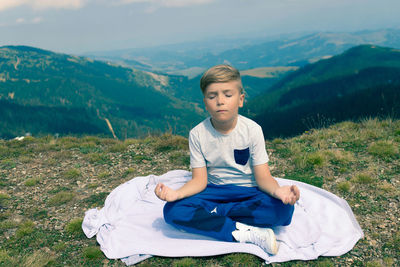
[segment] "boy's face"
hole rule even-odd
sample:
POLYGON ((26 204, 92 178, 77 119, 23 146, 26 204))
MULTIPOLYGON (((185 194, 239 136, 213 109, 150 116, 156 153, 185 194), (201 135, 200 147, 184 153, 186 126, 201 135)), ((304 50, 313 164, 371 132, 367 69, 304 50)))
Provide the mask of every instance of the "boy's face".
POLYGON ((243 107, 244 95, 240 91, 241 85, 241 81, 229 81, 231 82, 219 83, 213 83, 208 86, 205 91, 204 97, 204 101, 206 109, 214 121, 220 123, 226 123, 234 121, 238 115, 238 111, 239 107, 243 107))

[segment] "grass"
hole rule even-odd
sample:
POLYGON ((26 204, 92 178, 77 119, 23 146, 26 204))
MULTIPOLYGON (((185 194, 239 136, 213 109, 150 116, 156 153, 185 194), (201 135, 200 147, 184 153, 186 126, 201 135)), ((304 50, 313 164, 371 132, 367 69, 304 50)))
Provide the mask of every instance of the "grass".
POLYGON ((90 163, 98 165, 106 164, 110 162, 110 160, 108 154, 104 153, 100 153, 94 152, 95 153, 90 153, 86 155, 86 158, 90 163))
POLYGON ((11 256, 10 256, 8 251, 3 249, 0 249, 0 266, 15 266, 16 262, 11 256))
POLYGON ((50 206, 55 206, 65 204, 70 201, 74 198, 74 193, 70 192, 58 192, 57 194, 50 198, 48 202, 50 206))
POLYGON ((66 226, 66 231, 71 234, 76 235, 81 235, 83 234, 82 229, 82 223, 83 219, 81 218, 74 218, 76 219, 72 219, 66 226))
POLYGON ((186 138, 179 136, 175 136, 167 133, 160 136, 155 139, 154 146, 155 150, 159 152, 163 152, 167 151, 174 150, 184 149, 188 147, 188 143, 186 138))
POLYGON ((26 266, 51 266, 55 264, 56 264, 56 258, 55 253, 48 249, 41 249, 43 250, 38 250, 33 252, 33 253, 26 256, 23 261, 25 267, 26 266))
POLYGON ((387 158, 393 158, 397 156, 398 156, 399 151, 398 150, 398 143, 397 146, 392 142, 384 141, 382 140, 375 143, 372 143, 368 148, 368 152, 373 155, 382 158, 386 159, 387 158))
POLYGON ((350 188, 351 184, 347 181, 343 181, 337 184, 337 186, 338 190, 344 193, 348 193, 350 190, 350 188))
POLYGON ((34 223, 31 221, 29 220, 24 222, 19 225, 17 230, 16 232, 16 236, 17 238, 21 238, 32 233, 33 233, 34 229, 34 223))
POLYGON ((83 254, 84 258, 91 260, 97 259, 101 259, 104 258, 103 253, 99 248, 100 247, 95 246, 91 246, 83 249, 83 254))
POLYGON ((27 186, 29 187, 37 185, 40 181, 41 179, 37 177, 33 178, 31 178, 27 179, 24 183, 26 187, 27 186))
POLYGON ((0 204, 1 204, 8 200, 9 198, 10 200, 10 195, 9 195, 6 193, 1 193, 0 191, 0 204))
POLYGON ((125 170, 122 175, 124 177, 126 177, 134 173, 135 171, 135 169, 133 168, 129 168, 125 170))
POLYGON ((92 195, 90 195, 87 199, 86 197, 83 201, 87 207, 101 207, 104 203, 105 200, 109 193, 110 192, 99 192, 101 193, 96 193, 92 195))
MULTIPOLYGON (((95 240, 86 238, 81 229, 82 220, 87 209, 96 207, 101 208, 110 192, 119 185, 137 176, 152 174, 160 175, 172 169, 189 169, 188 142, 186 138, 167 134, 144 139, 130 139, 123 141, 89 136, 80 138, 72 137, 55 138, 49 135, 41 138, 30 137, 20 141, 0 140, 0 236, 0 266, 125 266, 120 260, 107 260, 95 240)), ((324 257, 311 261, 296 261, 272 264, 275 266, 399 266, 400 230, 397 221, 400 216, 398 204, 400 163, 399 151, 400 137, 400 120, 389 120, 367 119, 358 123, 344 122, 319 130, 311 130, 294 138, 267 140, 266 145, 270 158, 270 165, 273 176, 294 179, 323 188, 347 200, 365 234, 365 238, 359 241, 349 253, 338 257, 324 257)), ((173 258, 153 257, 142 262, 137 266, 261 266, 264 261, 253 255, 242 253, 233 253, 221 256, 173 258)))
POLYGON ((375 181, 374 177, 370 174, 365 172, 361 173, 359 173, 354 176, 351 180, 352 181, 355 183, 364 184, 370 184, 374 182, 375 181))
POLYGON ((185 257, 185 258, 180 259, 174 262, 173 265, 175 267, 189 267, 194 266, 196 265, 196 261, 192 258, 185 257))
POLYGON ((74 179, 78 178, 81 174, 81 173, 78 169, 74 168, 69 170, 68 170, 63 173, 64 177, 67 179, 74 179))

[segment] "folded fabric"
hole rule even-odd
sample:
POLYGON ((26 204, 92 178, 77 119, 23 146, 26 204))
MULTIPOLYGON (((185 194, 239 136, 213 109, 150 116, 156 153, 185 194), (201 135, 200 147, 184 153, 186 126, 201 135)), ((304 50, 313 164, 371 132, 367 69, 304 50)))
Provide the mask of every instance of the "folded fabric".
POLYGON ((91 209, 86 211, 82 226, 84 232, 88 238, 96 237, 101 249, 109 259, 120 259, 128 265, 135 264, 154 255, 170 257, 199 256, 208 256, 240 252, 253 254, 264 259, 266 263, 315 259, 320 256, 339 256, 351 250, 358 240, 363 237, 363 233, 346 201, 331 193, 319 188, 300 182, 284 179, 276 178, 279 184, 296 184, 301 192, 301 196, 295 207, 292 222, 289 226, 274 228, 280 247, 278 254, 270 255, 257 246, 252 244, 220 241, 207 237, 180 231, 164 222, 162 211, 164 203, 155 196, 154 189, 157 183, 161 182, 175 189, 180 187, 191 178, 191 173, 183 170, 174 170, 160 176, 151 175, 143 177, 136 177, 114 189, 108 196, 102 209, 91 209))

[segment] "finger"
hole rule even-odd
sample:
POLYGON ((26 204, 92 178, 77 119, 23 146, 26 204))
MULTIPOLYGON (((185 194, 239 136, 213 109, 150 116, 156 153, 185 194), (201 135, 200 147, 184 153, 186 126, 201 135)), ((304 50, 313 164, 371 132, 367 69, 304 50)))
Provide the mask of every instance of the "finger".
POLYGON ((291 191, 295 197, 297 201, 299 199, 300 193, 300 192, 297 186, 293 185, 291 187, 291 191))
POLYGON ((163 183, 159 183, 156 187, 155 191, 156 190, 155 194, 156 192, 157 196, 161 196, 162 191, 164 191, 165 185, 163 183))
POLYGON ((295 193, 296 189, 297 188, 293 185, 290 186, 290 191, 293 193, 295 193))
POLYGON ((160 195, 163 200, 165 200, 165 198, 166 192, 164 191, 166 191, 165 188, 166 187, 161 186, 160 189, 160 195))
POLYGON ((158 183, 155 188, 154 190, 156 194, 159 192, 160 188, 160 183, 158 183))
POLYGON ((295 189, 296 195, 296 201, 299 200, 300 196, 300 191, 296 185, 296 189, 295 187, 296 191, 295 189))
POLYGON ((157 184, 157 185, 154 190, 155 193, 157 197, 160 197, 160 184, 157 184))
POLYGON ((300 195, 300 191, 298 187, 296 186, 294 186, 294 191, 296 194, 296 196, 299 196, 300 195))
POLYGON ((165 196, 164 198, 165 192, 165 186, 162 184, 160 184, 159 188, 158 188, 156 193, 159 198, 163 200, 164 200, 165 196))
POLYGON ((294 205, 296 201, 296 197, 294 196, 292 196, 290 202, 291 205, 294 205))

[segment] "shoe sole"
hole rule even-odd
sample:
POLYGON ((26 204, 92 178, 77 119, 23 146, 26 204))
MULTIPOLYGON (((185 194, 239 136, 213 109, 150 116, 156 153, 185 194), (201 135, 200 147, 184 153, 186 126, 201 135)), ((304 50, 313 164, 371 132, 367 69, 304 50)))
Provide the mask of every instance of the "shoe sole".
POLYGON ((271 250, 270 252, 272 255, 276 255, 278 252, 279 248, 279 244, 276 240, 276 237, 273 230, 269 228, 265 229, 268 231, 270 236, 272 240, 271 246, 271 250))

